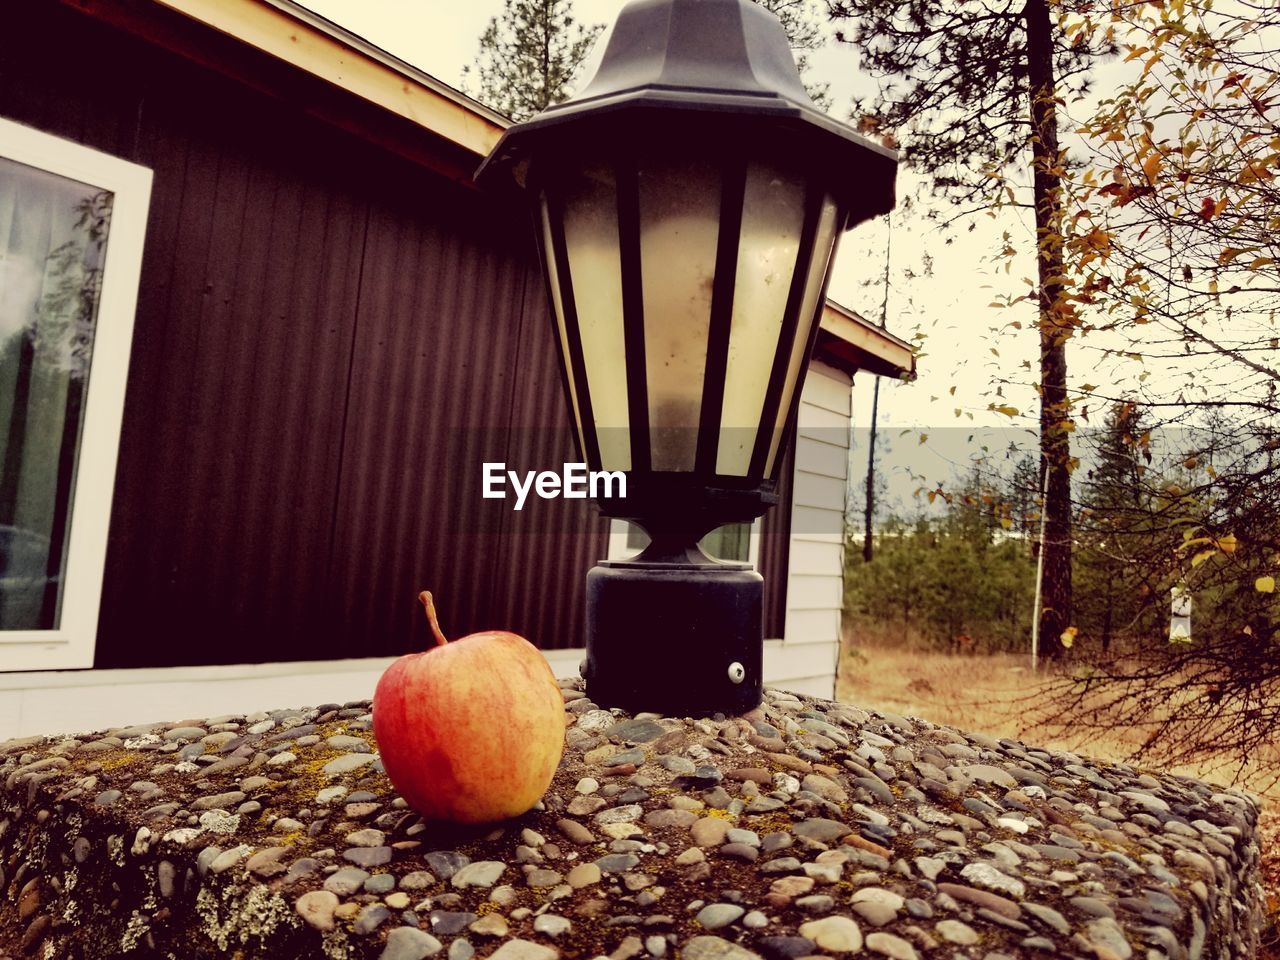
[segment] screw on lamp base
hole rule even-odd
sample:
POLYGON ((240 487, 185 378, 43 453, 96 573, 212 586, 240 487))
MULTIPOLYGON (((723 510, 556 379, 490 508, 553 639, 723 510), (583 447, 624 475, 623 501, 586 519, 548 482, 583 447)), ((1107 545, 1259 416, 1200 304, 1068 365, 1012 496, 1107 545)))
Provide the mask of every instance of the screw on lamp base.
POLYGON ((711 560, 681 562, 611 561, 594 566, 587 575, 587 636, 586 693, 601 707, 619 707, 632 712, 650 711, 675 716, 740 715, 760 705, 762 698, 762 577, 748 565, 711 560))

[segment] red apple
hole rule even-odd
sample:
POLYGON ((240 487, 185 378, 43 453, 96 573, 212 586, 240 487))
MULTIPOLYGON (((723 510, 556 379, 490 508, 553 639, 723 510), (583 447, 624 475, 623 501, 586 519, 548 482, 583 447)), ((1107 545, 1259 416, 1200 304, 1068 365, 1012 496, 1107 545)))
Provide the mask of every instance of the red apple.
POLYGON ((564 745, 564 701, 548 662, 530 642, 508 631, 485 631, 448 643, 439 626, 430 592, 420 593, 437 645, 421 653, 401 656, 381 676, 373 698, 373 728, 386 773, 408 804, 426 817, 464 823, 484 823, 517 816, 529 810, 545 793, 558 766, 564 745))

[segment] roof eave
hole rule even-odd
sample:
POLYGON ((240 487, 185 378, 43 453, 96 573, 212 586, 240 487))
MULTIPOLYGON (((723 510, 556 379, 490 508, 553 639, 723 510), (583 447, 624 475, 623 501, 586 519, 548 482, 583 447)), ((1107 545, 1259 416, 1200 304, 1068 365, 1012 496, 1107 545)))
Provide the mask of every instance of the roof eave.
POLYGON ((154 0, 157 4, 237 40, 414 123, 478 157, 487 156, 511 122, 507 118, 322 17, 289 0, 154 0))
POLYGON ((862 370, 878 375, 914 381, 916 375, 916 361, 915 354, 910 344, 867 320, 855 312, 829 299, 824 307, 820 323, 820 349, 824 360, 850 372, 862 370))

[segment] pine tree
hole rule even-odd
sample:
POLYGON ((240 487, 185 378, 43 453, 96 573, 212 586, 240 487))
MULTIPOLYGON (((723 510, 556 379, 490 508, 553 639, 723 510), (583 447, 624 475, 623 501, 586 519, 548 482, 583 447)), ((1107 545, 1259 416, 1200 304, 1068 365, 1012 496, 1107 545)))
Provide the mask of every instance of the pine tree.
POLYGON ((1078 527, 1082 548, 1077 559, 1077 575, 1083 577, 1085 600, 1081 612, 1087 632, 1098 635, 1103 653, 1109 652, 1116 632, 1132 625, 1142 608, 1137 601, 1138 585, 1133 574, 1138 554, 1152 537, 1144 507, 1142 437, 1146 430, 1140 410, 1132 402, 1120 401, 1112 405, 1101 433, 1096 439, 1096 462, 1084 476, 1078 527))
POLYGON ((830 110, 832 104, 829 92, 829 84, 814 82, 808 78, 809 62, 809 53, 822 47, 827 39, 822 25, 826 17, 826 0, 754 0, 762 7, 778 17, 788 38, 796 64, 808 93, 817 105, 825 110, 830 110))
POLYGON ((526 119, 567 98, 571 93, 575 76, 603 28, 599 25, 583 25, 572 16, 572 0, 506 0, 502 14, 491 19, 480 39, 480 48, 474 68, 464 68, 464 86, 473 75, 477 85, 473 95, 489 106, 517 121, 526 119))
POLYGON ((1071 624, 1071 505, 1069 432, 1072 428, 1066 386, 1066 345, 1078 320, 1063 288, 1063 203, 1056 109, 1059 100, 1084 92, 1091 58, 1111 50, 1109 38, 1068 43, 1057 29, 1046 0, 958 0, 943 4, 922 0, 831 0, 832 17, 847 24, 836 36, 857 45, 865 67, 887 83, 875 104, 858 104, 866 128, 907 135, 906 162, 933 177, 935 187, 972 212, 1005 204, 1010 194, 1009 171, 1030 167, 1037 238, 1039 303, 1041 471, 1046 471, 1044 605, 1041 616, 1042 650, 1049 657, 1062 655, 1061 636, 1071 624))

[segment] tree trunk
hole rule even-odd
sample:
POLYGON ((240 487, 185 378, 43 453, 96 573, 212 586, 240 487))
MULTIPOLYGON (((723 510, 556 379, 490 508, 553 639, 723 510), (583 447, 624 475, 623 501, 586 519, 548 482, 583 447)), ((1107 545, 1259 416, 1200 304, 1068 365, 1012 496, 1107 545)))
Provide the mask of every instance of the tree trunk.
POLYGON ((875 506, 874 473, 877 432, 878 400, 880 381, 877 376, 873 386, 873 398, 870 423, 868 465, 866 481, 865 519, 863 554, 864 562, 871 562, 873 555, 873 518, 875 506))
MULTIPOLYGON (((875 505, 874 471, 877 434, 878 402, 880 387, 880 379, 877 375, 873 387, 873 398, 869 436, 869 446, 868 469, 866 481, 866 498, 864 544, 863 551, 864 562, 870 562, 873 558, 873 521, 875 505)), ((887 321, 890 286, 891 246, 892 236, 890 219, 888 236, 886 242, 886 257, 884 275, 881 328, 887 330, 887 321)))
POLYGON ((1109 653, 1112 635, 1112 627, 1114 600, 1112 595, 1108 593, 1104 616, 1104 620, 1101 640, 1103 653, 1105 654, 1109 653))
POLYGON ((1040 437, 1042 469, 1047 472, 1045 503, 1045 533, 1040 634, 1041 656, 1060 659, 1065 650, 1061 637, 1072 621, 1069 413, 1067 404, 1065 343, 1072 330, 1061 299, 1063 264, 1062 240, 1063 222, 1056 111, 1056 92, 1051 32, 1053 26, 1046 0, 1027 0, 1024 10, 1028 44, 1028 72, 1032 126, 1033 186, 1038 252, 1040 359, 1040 437))

